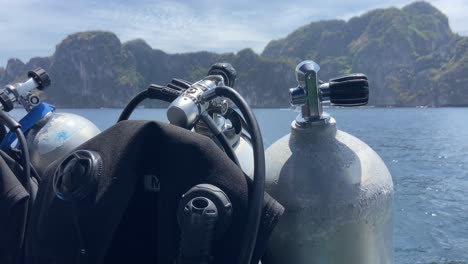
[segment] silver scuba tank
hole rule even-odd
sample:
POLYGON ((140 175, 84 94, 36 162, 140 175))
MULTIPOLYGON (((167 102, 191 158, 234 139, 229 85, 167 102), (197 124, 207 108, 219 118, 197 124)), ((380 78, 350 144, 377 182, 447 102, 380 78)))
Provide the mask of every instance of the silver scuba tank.
POLYGON ((302 112, 291 125, 291 133, 280 139, 266 150, 267 171, 266 190, 286 208, 285 213, 271 236, 266 255, 267 263, 288 263, 297 264, 308 263, 388 264, 393 263, 393 236, 392 215, 393 185, 391 175, 381 158, 365 143, 353 136, 336 128, 336 121, 322 112, 321 103, 328 98, 332 104, 347 106, 366 104, 368 99, 367 78, 361 74, 350 75, 335 79, 320 86, 317 75, 320 66, 311 61, 304 61, 296 67, 296 77, 300 86, 290 89, 291 105, 302 106, 302 112))
POLYGON ((240 164, 241 169, 243 170, 245 174, 249 176, 251 178, 253 178, 254 171, 253 150, 251 142, 249 138, 243 134, 239 138, 239 142, 235 145, 234 150, 236 154, 240 164))
POLYGON ((32 164, 38 173, 42 176, 49 164, 66 155, 83 143, 95 136, 101 132, 92 122, 85 118, 75 114, 50 112, 32 127, 28 132, 26 136, 32 164))

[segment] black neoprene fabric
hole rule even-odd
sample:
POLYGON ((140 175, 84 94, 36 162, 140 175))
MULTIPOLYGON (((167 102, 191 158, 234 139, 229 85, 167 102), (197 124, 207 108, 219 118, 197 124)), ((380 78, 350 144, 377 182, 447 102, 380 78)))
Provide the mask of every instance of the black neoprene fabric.
POLYGON ((27 202, 29 198, 29 195, 26 191, 5 160, 0 155, 0 263, 10 263, 15 253, 18 253, 20 249, 24 223, 26 219, 27 207, 27 202))
MULTIPOLYGON (((80 231, 89 257, 81 263, 173 263, 178 251, 180 233, 176 216, 180 198, 188 190, 195 185, 203 183, 213 184, 223 190, 231 200, 233 207, 232 224, 221 240, 214 243, 214 263, 237 263, 243 229, 246 223, 250 181, 236 165, 208 138, 181 128, 152 121, 122 121, 77 148, 95 151, 101 155, 103 162, 103 173, 98 179, 95 193, 83 201, 75 203, 60 200, 56 197, 52 187, 54 173, 60 161, 54 162, 47 170, 41 183, 29 227, 27 254, 28 263, 38 264, 61 263, 77 263, 79 244, 77 229, 72 219, 77 216, 80 231), (158 176, 160 183, 160 192, 149 192, 144 189, 143 176, 148 174, 158 176)), ((268 237, 284 208, 266 194, 265 207, 255 255, 257 259, 261 256, 268 237)))

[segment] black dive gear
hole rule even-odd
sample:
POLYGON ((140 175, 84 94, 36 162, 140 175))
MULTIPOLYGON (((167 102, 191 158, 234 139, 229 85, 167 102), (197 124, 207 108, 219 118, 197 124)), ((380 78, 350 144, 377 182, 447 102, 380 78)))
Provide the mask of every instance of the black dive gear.
MULTIPOLYGON (((25 260, 26 242, 30 234, 28 234, 30 218, 38 191, 43 169, 52 161, 63 155, 79 144, 72 145, 68 143, 85 142, 76 139, 81 139, 80 135, 86 128, 81 121, 74 119, 63 127, 66 120, 62 114, 60 118, 50 115, 56 107, 41 102, 35 90, 42 90, 51 84, 48 74, 42 68, 38 68, 33 71, 28 72, 28 78, 25 82, 6 86, 0 90, 0 122, 1 126, 0 137, 1 141, 0 149, 0 263, 17 264, 23 264, 25 260), (19 104, 29 113, 18 122, 6 113, 13 109, 14 104, 19 104), (67 135, 69 124, 78 124, 74 127, 79 127, 78 131, 72 131, 75 135, 67 135), (69 149, 61 147, 68 144, 69 149), (5 135, 7 127, 9 131, 5 135), (45 128, 44 125, 51 125, 45 128)), ((85 136, 89 138, 89 131, 85 131, 85 136)))
POLYGON ((266 246, 269 235, 285 209, 264 191, 265 163, 262 137, 252 110, 238 93, 224 84, 234 85, 236 71, 228 64, 215 64, 209 74, 216 73, 194 84, 174 78, 167 86, 152 85, 132 99, 122 113, 117 124, 80 146, 67 158, 59 160, 50 165, 41 184, 29 231, 31 236, 28 241, 27 258, 33 264, 64 263, 117 263, 127 262, 150 263, 210 263, 243 264, 258 263, 266 246), (148 98, 172 102, 188 99, 195 108, 179 108, 191 110, 185 121, 179 124, 184 128, 152 121, 126 121, 138 104, 148 98), (241 133, 243 128, 249 132, 253 148, 254 169, 253 182, 240 168, 231 144, 226 137, 230 133, 241 133), (234 129, 222 131, 214 121, 216 114, 230 116, 234 129), (195 123, 202 124, 194 129, 209 129, 220 144, 204 136, 188 130, 194 127, 195 123), (79 161, 85 152, 101 156, 101 162, 84 162, 82 166, 79 161), (226 97, 236 104, 243 117, 227 105, 226 101, 215 97, 226 97), (72 175, 95 175, 77 181, 72 175))
POLYGON ((20 166, 22 167, 17 174, 13 174, 2 158, 0 177, 0 192, 2 204, 0 207, 0 211, 5 212, 5 226, 13 229, 8 231, 0 240, 0 261, 3 257, 8 256, 12 258, 11 262, 18 262, 21 260, 22 252, 26 234, 26 228, 28 220, 28 215, 32 208, 32 202, 30 196, 32 192, 31 183, 31 169, 29 151, 27 143, 20 124, 5 112, 0 110, 0 123, 4 124, 10 131, 16 134, 21 151, 21 159, 20 166), (16 223, 8 222, 9 221, 16 221, 16 223), (21 176, 17 178, 18 173, 21 176), (5 253, 1 252, 5 249, 5 253), (22 186, 18 185, 19 182, 22 186))
MULTIPOLYGON (((179 256, 181 230, 177 220, 177 213, 182 195, 192 188, 193 198, 204 197, 212 201, 218 209, 218 219, 215 225, 211 254, 213 263, 234 264, 240 263, 239 254, 242 250, 246 227, 250 225, 248 214, 252 207, 255 184, 232 162, 212 140, 202 135, 168 124, 151 121, 122 121, 80 146, 74 153, 86 150, 99 154, 102 159, 102 172, 92 181, 88 181, 90 191, 78 201, 72 203, 60 199, 54 191, 55 179, 63 166, 74 160, 67 158, 56 161, 50 165, 41 183, 36 203, 32 214, 28 232, 27 258, 30 264, 69 263, 108 263, 172 263, 179 256), (209 184, 215 186, 224 192, 232 205, 232 214, 229 218, 229 209, 224 217, 219 204, 227 205, 225 201, 217 202, 218 196, 208 196, 208 192, 198 193, 200 184, 209 184), (79 258, 84 245, 86 253, 86 258, 79 258)), ((281 205, 266 194, 260 208, 262 222, 252 260, 244 263, 253 263, 258 262, 266 245, 266 241, 284 209, 281 205)), ((70 178, 67 188, 71 191, 82 186, 83 181, 75 181, 70 178)), ((88 170, 78 168, 78 174, 88 170)))
POLYGON ((21 258, 21 256, 25 234, 25 228, 28 210, 28 202, 31 198, 29 194, 24 187, 15 174, 15 169, 11 166, 19 166, 14 162, 9 164, 6 160, 10 158, 2 151, 2 155, 0 157, 0 216, 0 263, 17 263, 21 258))
POLYGON ((30 192, 30 183, 31 177, 30 160, 28 146, 20 124, 6 113, 0 110, 0 122, 6 125, 10 131, 16 134, 19 144, 21 148, 22 165, 24 169, 24 174, 20 180, 28 193, 30 192))
MULTIPOLYGON (((235 115, 237 123, 246 124, 246 129, 250 134, 254 156, 254 172, 252 197, 248 215, 248 224, 245 229, 238 263, 250 263, 252 256, 255 244, 261 217, 265 182, 265 163, 263 142, 258 124, 252 111, 240 94, 233 89, 223 85, 225 84, 234 85, 237 74, 234 68, 229 63, 218 63, 211 66, 207 77, 193 84, 186 82, 175 86, 180 89, 174 89, 168 85, 166 88, 160 86, 156 86, 157 95, 156 98, 161 99, 163 91, 177 97, 171 100, 171 104, 168 109, 167 114, 170 123, 188 129, 192 129, 201 118, 220 143, 225 152, 231 159, 235 163, 239 165, 237 158, 231 145, 223 132, 219 130, 209 114, 207 113, 212 106, 222 104, 215 101, 215 97, 225 97, 231 100, 239 109, 246 121, 240 115, 235 115)), ((138 103, 149 97, 150 86, 147 91, 144 91, 137 95, 124 110, 120 116, 119 121, 127 119, 138 103)), ((225 112, 230 109, 227 107, 225 112)), ((170 83, 174 84, 174 80, 170 83)))
POLYGON ((18 140, 19 151, 9 147, 4 149, 9 152, 0 151, 0 232, 0 262, 5 263, 20 263, 24 254, 24 245, 27 234, 26 230, 29 217, 37 191, 37 184, 38 177, 31 165, 30 155, 28 145, 21 124, 6 113, 13 109, 15 102, 19 102, 28 112, 35 103, 38 103, 37 96, 31 94, 31 90, 36 89, 41 90, 50 85, 50 79, 47 73, 41 68, 36 69, 28 72, 29 79, 23 83, 5 86, 0 92, 0 143, 11 134, 18 140), (8 128, 9 133, 7 133, 6 128, 8 128), (34 180, 31 175, 35 176, 34 180))
POLYGON ((95 183, 102 173, 102 160, 99 154, 92 151, 82 150, 78 150, 66 157, 58 167, 54 175, 53 185, 54 191, 59 199, 66 201, 77 202, 83 200, 87 197, 97 188, 95 183))
POLYGON ((80 202, 93 195, 97 188, 97 179, 101 176, 103 167, 102 160, 99 154, 93 151, 83 150, 77 150, 64 159, 57 168, 53 176, 52 184, 53 190, 57 198, 70 203, 70 212, 78 241, 78 247, 76 255, 76 263, 88 263, 88 252, 83 233, 81 230, 80 222, 79 207, 80 202))

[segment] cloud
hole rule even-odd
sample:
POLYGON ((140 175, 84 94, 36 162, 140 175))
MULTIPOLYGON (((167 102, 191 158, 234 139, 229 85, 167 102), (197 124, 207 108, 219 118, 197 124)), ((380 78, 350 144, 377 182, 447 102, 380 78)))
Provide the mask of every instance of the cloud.
POLYGON ((453 31, 462 35, 468 36, 468 19, 467 15, 468 11, 468 1, 464 0, 449 0, 451 1, 443 0, 432 0, 432 4, 439 9, 448 16, 450 25, 453 31))
MULTIPOLYGON (((8 58, 17 57, 25 61, 34 56, 48 56, 53 54, 55 46, 69 34, 79 31, 99 29, 113 31, 124 41, 139 38, 145 39, 152 47, 172 53, 186 52, 203 50, 219 52, 234 52, 247 47, 253 48, 256 52, 261 52, 270 40, 284 37, 297 28, 311 22, 326 19, 346 19, 363 13, 371 9, 390 6, 381 0, 358 0, 352 1, 330 0, 325 1, 299 0, 294 2, 275 0, 239 0, 235 1, 211 0, 184 1, 156 0, 117 1, 101 0, 68 1, 58 0, 0 0, 0 50, 0 65, 5 65, 8 58)), ((447 14, 454 31, 465 35, 468 31, 468 19, 464 15, 468 10, 468 0, 431 0, 430 2, 447 14)), ((411 2, 408 0, 398 0, 391 3, 399 7, 411 2)))

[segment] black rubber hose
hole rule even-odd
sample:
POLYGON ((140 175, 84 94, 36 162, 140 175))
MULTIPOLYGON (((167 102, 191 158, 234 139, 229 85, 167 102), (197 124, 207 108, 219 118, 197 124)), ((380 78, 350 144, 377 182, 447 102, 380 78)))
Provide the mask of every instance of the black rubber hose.
POLYGON ((21 129, 21 125, 15 120, 3 111, 0 111, 0 120, 4 125, 8 127, 9 130, 16 134, 19 144, 21 148, 21 158, 23 170, 23 177, 20 177, 20 181, 28 193, 30 192, 30 180, 31 176, 30 159, 28 147, 26 139, 21 129))
MULTIPOLYGON (((32 201, 31 184, 31 176, 30 157, 26 139, 20 127, 15 130, 17 136, 19 144, 21 145, 21 152, 23 171, 24 176, 23 183, 27 192, 30 196, 27 203, 27 207, 25 215, 21 244, 23 249, 25 241, 29 216, 29 212, 31 212, 33 205, 32 201)), ((20 255, 21 257, 21 252, 20 255)))
POLYGON ((231 100, 239 109, 244 117, 248 127, 251 132, 251 138, 254 156, 254 172, 252 196, 250 202, 245 231, 238 263, 243 264, 249 264, 251 261, 257 238, 262 212, 264 198, 265 178, 265 159, 263 142, 258 123, 252 110, 242 96, 235 90, 229 87, 223 86, 219 86, 204 94, 204 100, 208 100, 218 96, 222 96, 231 100))
POLYGON ((241 130, 243 127, 247 132, 247 133, 251 134, 250 128, 247 125, 243 117, 239 115, 239 113, 233 109, 231 108, 230 107, 225 115, 225 116, 232 121, 231 119, 232 117, 237 118, 240 122, 240 126, 241 130))
POLYGON ((22 165, 24 169, 23 183, 28 193, 30 193, 31 189, 30 182, 31 178, 30 157, 26 139, 21 129, 22 128, 17 128, 15 132, 17 136, 19 144, 21 145, 21 149, 22 165))
POLYGON ((208 113, 204 112, 201 115, 202 120, 203 120, 221 144, 227 155, 236 165, 240 166, 240 164, 234 151, 228 140, 222 131, 220 131, 215 123, 208 113))
POLYGON ((120 116, 117 122, 123 121, 124 120, 128 120, 130 116, 139 104, 143 101, 148 98, 148 90, 144 90, 136 95, 125 107, 120 116))
MULTIPOLYGON (((234 151, 230 145, 225 135, 218 129, 217 129, 216 125, 212 119, 207 115, 202 115, 202 117, 205 122, 221 144, 226 153, 230 159, 238 165, 240 164, 234 151)), ((126 106, 122 112, 117 122, 123 121, 124 120, 128 120, 130 116, 139 104, 146 99, 150 98, 150 90, 144 90, 135 96, 126 106)), ((158 93, 153 93, 151 97, 154 99, 158 99, 166 101, 167 100, 163 95, 159 96, 158 93)))
POLYGON ((173 79, 171 83, 169 83, 167 87, 152 84, 145 90, 137 94, 126 106, 122 112, 117 122, 128 120, 130 116, 139 104, 146 99, 155 99, 170 103, 176 99, 180 95, 184 89, 184 85, 188 86, 191 84, 182 80, 177 79, 173 79))
MULTIPOLYGON (((18 158, 17 157, 13 157, 1 150, 0 151, 0 155, 6 162, 11 164, 16 163, 21 163, 21 161, 17 162, 18 158)), ((35 169, 32 164, 33 163, 30 163, 31 177, 37 179, 35 180, 39 183, 41 181, 41 177, 40 177, 35 169)), ((22 170, 22 167, 21 168, 22 170)))
MULTIPOLYGON (((27 193, 31 195, 31 172, 29 151, 26 139, 22 131, 21 126, 19 123, 3 111, 0 111, 0 121, 12 131, 16 134, 21 148, 21 158, 23 170, 23 177, 20 177, 20 181, 27 192, 27 193)), ((25 235, 26 237, 26 230, 28 219, 28 215, 32 207, 31 196, 28 201, 25 209, 23 221, 22 220, 20 247, 16 253, 14 263, 18 263, 21 262, 21 251, 23 250, 25 235)))

